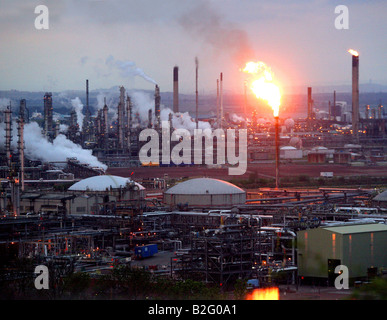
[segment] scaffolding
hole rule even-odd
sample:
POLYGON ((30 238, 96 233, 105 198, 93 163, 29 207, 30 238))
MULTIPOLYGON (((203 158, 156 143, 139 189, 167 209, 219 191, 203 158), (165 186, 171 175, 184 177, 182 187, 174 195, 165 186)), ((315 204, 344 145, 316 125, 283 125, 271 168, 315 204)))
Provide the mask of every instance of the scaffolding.
POLYGON ((225 219, 221 227, 217 229, 208 229, 201 234, 194 234, 192 240, 190 253, 183 258, 183 264, 189 264, 189 268, 192 273, 198 275, 203 280, 207 282, 213 282, 222 286, 234 281, 239 278, 250 278, 254 276, 255 271, 255 267, 259 261, 259 255, 254 254, 260 251, 260 235, 259 230, 260 224, 258 219, 242 219, 235 217, 230 217, 225 219))

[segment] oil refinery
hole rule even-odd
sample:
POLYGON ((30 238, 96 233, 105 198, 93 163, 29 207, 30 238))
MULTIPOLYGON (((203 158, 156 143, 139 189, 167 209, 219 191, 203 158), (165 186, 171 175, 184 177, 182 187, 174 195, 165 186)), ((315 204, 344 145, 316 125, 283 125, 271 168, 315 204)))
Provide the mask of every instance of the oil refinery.
MULTIPOLYGON (((200 107, 197 88, 195 92, 195 107, 191 113, 184 111, 184 99, 179 98, 179 67, 173 67, 173 98, 167 103, 163 103, 161 88, 156 83, 150 104, 142 105, 135 99, 136 93, 122 86, 116 87, 112 97, 99 96, 99 108, 97 98, 90 99, 90 81, 86 78, 85 97, 72 99, 69 113, 59 117, 56 113, 55 93, 47 92, 42 97, 44 114, 37 118, 27 99, 21 98, 18 106, 10 103, 2 109, 0 128, 3 138, 1 147, 0 246, 5 288, 10 289, 33 276, 11 264, 26 259, 40 265, 49 265, 64 276, 86 274, 94 281, 128 267, 132 270, 144 270, 157 279, 168 279, 175 282, 193 280, 214 288, 235 298, 239 282, 246 281, 246 299, 259 299, 259 288, 272 299, 283 298, 311 284, 334 290, 335 268, 341 264, 350 267, 349 281, 352 287, 386 275, 387 257, 384 244, 387 238, 386 155, 387 138, 386 119, 383 105, 361 107, 359 101, 359 53, 350 50, 352 57, 352 96, 350 101, 339 101, 335 90, 323 113, 323 103, 314 100, 311 86, 305 88, 305 98, 301 103, 306 111, 306 117, 294 118, 284 117, 281 93, 268 67, 262 62, 248 63, 243 71, 250 77, 237 107, 233 111, 223 92, 224 72, 216 79, 216 95, 211 98, 211 114, 200 107), (245 151, 247 169, 238 176, 226 174, 236 163, 221 161, 231 150, 236 158, 235 145, 229 144, 228 130, 246 132, 246 146, 239 144, 239 156, 245 151), (200 129, 223 133, 202 144, 176 135, 177 128, 191 134, 200 129), (149 139, 140 137, 146 129, 154 135, 157 148, 154 161, 141 161, 141 149, 147 157, 149 139), (273 117, 263 118, 255 106, 260 103, 273 108, 273 117), (165 158, 161 146, 164 134, 175 158, 165 158), (168 125, 167 133, 163 132, 163 122, 168 125)), ((198 80, 198 62, 196 58, 196 84, 198 80)), ((90 287, 87 294, 98 295, 90 287)), ((233 136, 240 143, 241 134, 233 136)), ((113 299, 106 292, 100 296, 113 299)), ((29 295, 35 291, 25 288, 29 295)))

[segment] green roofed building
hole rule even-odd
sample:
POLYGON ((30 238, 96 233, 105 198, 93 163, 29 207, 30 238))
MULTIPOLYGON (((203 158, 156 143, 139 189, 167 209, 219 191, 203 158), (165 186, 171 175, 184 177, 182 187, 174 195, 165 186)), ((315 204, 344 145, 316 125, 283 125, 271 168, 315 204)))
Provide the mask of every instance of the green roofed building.
POLYGON ((334 272, 336 265, 345 265, 348 269, 350 279, 357 279, 366 277, 369 273, 382 268, 387 268, 387 225, 383 224, 373 223, 354 224, 348 223, 303 230, 297 233, 298 260, 297 263, 299 276, 306 278, 308 277, 313 278, 328 279, 330 283, 338 276, 334 272))

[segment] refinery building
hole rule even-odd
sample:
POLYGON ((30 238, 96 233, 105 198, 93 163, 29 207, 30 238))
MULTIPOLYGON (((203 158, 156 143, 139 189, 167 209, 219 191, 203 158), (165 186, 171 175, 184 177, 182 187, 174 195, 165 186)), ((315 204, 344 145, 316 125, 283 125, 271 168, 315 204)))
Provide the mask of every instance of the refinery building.
MULTIPOLYGON (((0 221, 0 248, 4 259, 28 258, 43 261, 71 261, 74 270, 87 273, 96 278, 112 269, 111 260, 121 265, 150 268, 155 275, 183 281, 191 278, 232 290, 238 279, 257 280, 262 286, 277 285, 299 286, 305 283, 324 283, 333 279, 335 266, 342 264, 349 267, 351 282, 367 282, 374 276, 383 276, 387 267, 387 257, 384 251, 387 218, 385 188, 355 185, 329 187, 340 171, 359 168, 381 172, 386 164, 386 125, 382 106, 360 112, 358 86, 358 56, 354 55, 352 66, 353 75, 352 106, 336 101, 336 92, 326 113, 318 112, 310 86, 306 91, 307 116, 299 119, 263 119, 243 102, 239 107, 242 120, 232 117, 225 107, 222 89, 223 73, 218 81, 217 94, 212 101, 214 114, 200 119, 197 101, 194 116, 182 111, 178 90, 178 67, 173 68, 173 107, 168 111, 163 104, 159 85, 155 85, 151 106, 137 106, 132 92, 119 85, 111 102, 104 96, 102 109, 94 110, 90 98, 89 83, 86 79, 86 102, 81 113, 75 107, 64 119, 55 119, 55 101, 53 93, 48 92, 43 95, 43 118, 36 122, 31 116, 27 100, 21 99, 17 107, 9 105, 1 113, 2 136, 0 172, 1 183, 0 206, 2 217, 0 221), (162 118, 170 125, 170 134, 182 124, 189 124, 189 128, 230 129, 244 129, 247 133, 247 174, 233 180, 225 173, 232 165, 215 163, 195 165, 192 160, 183 163, 141 162, 138 154, 146 142, 139 138, 142 130, 151 129, 161 140, 162 118), (292 178, 291 168, 323 168, 317 178, 304 174, 297 185, 281 186, 281 182, 292 178), (158 249, 145 259, 138 259, 139 248, 150 245, 158 249), (269 173, 262 173, 259 169, 266 166, 274 167, 269 173), (311 180, 322 184, 317 187, 307 185, 311 180), (39 157, 33 152, 44 148, 39 157)), ((199 146, 203 159, 211 150, 213 157, 222 146, 215 138, 210 149, 199 146)), ((170 139, 172 148, 180 143, 180 139, 170 139)), ((344 183, 349 175, 340 177, 344 183)), ((196 148, 192 144, 192 158, 196 148)))

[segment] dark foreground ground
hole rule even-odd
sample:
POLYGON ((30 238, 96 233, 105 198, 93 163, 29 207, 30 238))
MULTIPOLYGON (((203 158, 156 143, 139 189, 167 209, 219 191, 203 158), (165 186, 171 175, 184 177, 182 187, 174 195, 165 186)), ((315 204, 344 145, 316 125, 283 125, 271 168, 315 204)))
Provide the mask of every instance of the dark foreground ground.
POLYGON ((339 290, 333 287, 325 287, 305 286, 301 286, 297 288, 294 286, 290 286, 289 290, 287 290, 287 286, 280 286, 280 300, 342 300, 349 299, 352 292, 351 288, 346 290, 345 289, 339 290))

